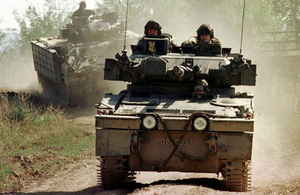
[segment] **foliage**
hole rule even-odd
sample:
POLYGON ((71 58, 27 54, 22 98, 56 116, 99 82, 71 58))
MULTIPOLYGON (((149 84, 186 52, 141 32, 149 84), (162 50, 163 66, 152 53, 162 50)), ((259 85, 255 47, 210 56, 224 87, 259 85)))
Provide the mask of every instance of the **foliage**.
MULTIPOLYGON (((196 29, 203 23, 210 23, 215 29, 216 35, 221 37, 221 40, 233 37, 236 42, 236 37, 240 37, 242 25, 243 6, 244 0, 228 0, 224 1, 220 0, 209 1, 201 0, 167 0, 163 1, 155 0, 150 1, 134 0, 129 0, 128 28, 142 35, 144 26, 148 20, 153 19, 159 21, 163 27, 163 32, 167 32, 175 35, 176 41, 178 37, 180 42, 195 34, 196 29)), ((300 2, 296 0, 245 0, 246 6, 245 14, 244 37, 250 43, 258 32, 266 31, 299 30, 300 8, 299 10, 300 2)), ((125 19, 126 5, 126 0, 115 1, 111 0, 103 0, 103 6, 107 7, 114 11, 118 11, 125 19)))
POLYGON ((274 7, 275 16, 278 20, 282 21, 284 25, 282 27, 284 28, 281 30, 300 30, 300 4, 299 0, 277 0, 272 2, 272 7, 274 7))
MULTIPOLYGON (((0 31, 0 47, 3 43, 4 38, 5 40, 6 34, 6 29, 2 30, 1 28, 0 31)), ((0 17, 0 22, 1 24, 2 20, 0 17)))
POLYGON ((0 126, 1 131, 0 138, 1 142, 0 147, 0 152, 4 155, 7 149, 14 151, 23 145, 30 144, 31 141, 40 139, 42 135, 42 130, 44 134, 52 123, 58 122, 62 114, 51 107, 46 108, 45 110, 42 108, 37 108, 29 101, 28 96, 24 95, 18 95, 14 96, 6 95, 1 95, 0 102, 0 115, 1 119, 0 126), (41 132, 36 135, 36 131, 41 132))
POLYGON ((69 123, 63 110, 51 106, 35 107, 29 96, 23 95, 12 95, 0 95, 0 151, 1 155, 0 162, 0 193, 4 191, 10 191, 9 186, 1 186, 5 183, 12 183, 11 189, 17 189, 19 184, 13 183, 24 177, 36 177, 36 174, 46 172, 51 164, 61 163, 62 159, 71 159, 83 154, 90 155, 93 153, 94 145, 94 135, 86 132, 86 130, 69 123))
POLYGON ((74 9, 73 7, 65 6, 67 1, 65 0, 45 0, 44 7, 42 11, 37 8, 36 6, 32 5, 28 6, 24 15, 20 15, 15 9, 14 13, 15 19, 19 25, 21 30, 20 32, 22 44, 27 45, 31 42, 32 39, 42 37, 54 36, 58 34, 58 29, 65 25, 67 19, 69 15, 70 9, 74 9))
MULTIPOLYGON (((208 2, 203 0, 167 0, 163 1, 157 0, 148 1, 138 0, 129 0, 128 15, 128 29, 141 34, 143 33, 143 28, 146 22, 151 19, 159 21, 163 27, 163 32, 167 32, 173 34, 180 41, 194 35, 197 28, 203 23, 211 23, 219 37, 238 37, 240 33, 244 0, 228 0, 224 1, 218 0, 208 2)), ((58 34, 58 29, 66 24, 69 15, 76 9, 77 5, 74 0, 45 0, 43 10, 39 10, 35 5, 28 5, 25 14, 20 14, 14 11, 15 18, 19 25, 20 31, 20 36, 6 48, 6 52, 0 52, 0 60, 6 62, 12 61, 12 56, 17 59, 21 59, 19 56, 23 54, 30 55, 30 44, 31 40, 36 38, 54 36, 58 34)), ((252 39, 257 32, 264 31, 300 30, 300 2, 297 0, 246 0, 245 25, 245 36, 247 40, 252 39)), ((125 19, 127 0, 121 0, 117 1, 111 0, 97 0, 97 7, 106 7, 111 11, 115 11, 119 13, 120 18, 125 19)), ((5 32, 0 32, 0 41, 5 36, 5 32)))
MULTIPOLYGON (((142 34, 143 32, 143 28, 147 21, 151 19, 156 20, 161 23, 164 29, 168 29, 165 31, 170 31, 175 24, 183 18, 185 18, 187 14, 187 8, 184 1, 165 0, 165 1, 154 0, 150 1, 136 0, 130 0, 128 6, 128 25, 129 29, 135 32, 142 34)), ((112 0, 103 0, 102 6, 107 7, 112 11, 117 11, 121 17, 125 19, 126 9, 126 0, 119 1, 116 3, 112 0)))
MULTIPOLYGON (((41 11, 36 5, 29 4, 24 14, 18 13, 16 9, 13 12, 14 17, 18 24, 20 30, 16 39, 10 41, 0 53, 0 64, 5 65, 9 65, 16 62, 15 60, 21 61, 26 56, 31 55, 30 50, 30 44, 32 40, 41 37, 50 37, 58 35, 58 29, 65 25, 69 18, 70 12, 75 9, 75 0, 45 0, 43 7, 41 11), (70 7, 69 4, 74 6, 70 7)), ((15 30, 11 30, 8 32, 16 32, 15 30)))

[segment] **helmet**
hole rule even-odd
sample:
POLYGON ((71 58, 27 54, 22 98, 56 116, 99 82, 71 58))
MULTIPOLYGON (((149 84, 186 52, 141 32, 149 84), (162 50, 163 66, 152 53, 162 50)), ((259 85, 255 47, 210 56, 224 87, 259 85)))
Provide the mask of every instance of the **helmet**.
POLYGON ((161 35, 161 31, 162 27, 159 23, 153 20, 149 20, 146 24, 144 28, 144 34, 147 35, 148 35, 148 29, 157 29, 158 31, 158 35, 161 35))
POLYGON ((79 4, 80 8, 82 7, 86 7, 86 2, 85 1, 81 1, 79 4))
POLYGON ((197 32, 198 41, 200 39, 200 35, 207 34, 211 35, 210 36, 210 38, 214 38, 214 32, 212 27, 208 24, 203 24, 197 29, 196 33, 197 32))

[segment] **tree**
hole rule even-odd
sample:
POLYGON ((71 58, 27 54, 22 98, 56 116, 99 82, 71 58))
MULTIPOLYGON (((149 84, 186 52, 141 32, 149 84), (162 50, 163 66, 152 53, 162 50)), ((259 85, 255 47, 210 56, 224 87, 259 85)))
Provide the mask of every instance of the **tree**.
MULTIPOLYGON (((43 10, 39 10, 36 6, 32 5, 28 5, 28 7, 24 15, 20 15, 15 9, 13 13, 15 17, 15 19, 18 23, 20 28, 20 38, 18 41, 20 45, 20 49, 23 49, 29 46, 31 41, 36 38, 43 37, 57 36, 59 28, 65 25, 68 20, 71 10, 74 10, 75 3, 71 7, 67 6, 69 2, 68 0, 45 0, 43 10)), ((73 0, 70 2, 74 2, 73 0)))
POLYGON ((20 87, 22 84, 27 85, 22 81, 27 80, 29 85, 29 80, 33 80, 36 74, 33 67, 31 49, 31 41, 36 38, 54 36, 58 35, 58 29, 64 25, 67 18, 70 10, 74 11, 74 7, 78 5, 74 3, 69 6, 69 2, 73 2, 76 0, 45 0, 42 10, 35 5, 28 5, 25 13, 21 14, 14 10, 13 14, 19 26, 20 31, 7 31, 3 36, 10 32, 14 32, 16 36, 13 40, 8 40, 0 52, 0 75, 2 75, 0 81, 1 87, 16 87, 20 87), (21 82, 17 80, 22 80, 21 82))
MULTIPOLYGON (((176 31, 175 27, 183 26, 187 23, 182 21, 183 18, 187 18, 188 13, 189 15, 188 7, 185 6, 186 2, 184 1, 164 0, 166 1, 154 0, 150 1, 136 0, 129 0, 128 15, 128 28, 133 31, 139 34, 143 34, 144 30, 144 26, 148 20, 155 20, 159 22, 163 27, 162 31, 166 32, 177 35, 181 36, 182 31, 176 31)), ((119 1, 107 0, 103 0, 102 6, 108 7, 111 11, 117 11, 122 19, 125 19, 126 7, 126 0, 119 1)), ((180 29, 188 29, 184 27, 180 29)))
MULTIPOLYGON (((3 42, 4 38, 5 40, 6 34, 6 29, 0 29, 0 46, 2 46, 3 42)), ((0 23, 2 23, 2 18, 0 18, 0 23)))
MULTIPOLYGON (((136 0, 129 0, 129 4, 128 27, 132 30, 139 33, 143 33, 143 25, 150 19, 158 20, 163 25, 163 31, 176 35, 175 37, 181 40, 195 34, 196 29, 203 23, 210 23, 215 29, 216 34, 224 39, 231 37, 235 38, 240 36, 241 31, 244 0, 229 0, 225 1, 219 0, 210 1, 198 0, 167 0, 163 1, 155 0, 150 1, 136 0)), ((288 29, 295 30, 300 29, 299 0, 246 0, 244 35, 247 40, 252 39, 259 31, 276 31, 288 29)), ((107 7, 111 10, 118 12, 122 18, 125 18, 126 6, 126 0, 115 1, 113 0, 103 0, 101 6, 107 7)))
POLYGON ((276 18, 276 19, 282 21, 282 22, 284 25, 282 30, 300 30, 300 1, 298 0, 275 0, 271 3, 273 3, 274 10, 276 18))
MULTIPOLYGON (((210 23, 214 28, 216 36, 221 39, 224 44, 235 48, 239 47, 240 36, 242 24, 243 6, 244 0, 229 0, 225 1, 219 0, 210 1, 198 0, 167 0, 163 1, 159 0, 146 1, 142 0, 129 0, 128 15, 128 29, 140 34, 144 33, 144 26, 148 20, 153 19, 161 23, 163 32, 169 33, 175 36, 175 43, 179 44, 190 36, 195 36, 197 28, 204 23, 210 23)), ((66 24, 69 13, 74 11, 78 4, 73 0, 45 0, 43 10, 39 10, 35 5, 28 5, 25 14, 20 14, 14 11, 14 16, 20 27, 20 36, 13 42, 11 42, 5 53, 9 53, 9 60, 13 56, 20 59, 19 55, 30 49, 30 43, 32 39, 57 35, 59 28, 66 24)), ((244 29, 244 41, 251 43, 258 32, 263 31, 300 30, 300 0, 246 0, 245 20, 244 29)), ((127 0, 102 0, 97 2, 97 7, 105 7, 112 11, 118 12, 121 19, 125 19, 127 0)), ((5 34, 5 32, 0 32, 0 44, 5 34)), ((2 63, 5 58, 2 51, 0 55, 2 63)))
POLYGON ((74 10, 76 5, 75 0, 45 0, 44 6, 41 11, 36 5, 29 4, 24 14, 18 13, 16 9, 13 12, 14 17, 18 24, 20 29, 16 38, 12 40, 6 45, 4 50, 0 54, 0 64, 4 65, 8 65, 15 62, 15 60, 21 61, 23 59, 27 56, 31 55, 30 50, 30 44, 32 40, 41 37, 49 37, 58 35, 58 29, 65 25, 68 20, 70 12, 74 10), (70 4, 74 6, 69 7, 70 4))

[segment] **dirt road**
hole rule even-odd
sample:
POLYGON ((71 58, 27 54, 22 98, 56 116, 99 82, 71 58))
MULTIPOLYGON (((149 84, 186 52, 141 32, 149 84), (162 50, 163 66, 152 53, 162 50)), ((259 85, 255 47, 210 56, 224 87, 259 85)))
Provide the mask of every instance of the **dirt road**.
MULTIPOLYGON (((89 157, 73 163, 63 168, 63 171, 56 173, 51 179, 43 179, 30 183, 20 194, 31 194, 44 195, 53 194, 57 195, 88 194, 96 195, 127 194, 133 195, 142 194, 148 195, 175 194, 187 194, 191 195, 196 194, 300 194, 300 153, 298 152, 300 148, 300 140, 299 133, 296 133, 297 129, 297 123, 293 124, 289 121, 281 121, 279 124, 277 118, 269 118, 263 114, 259 114, 256 118, 256 124, 253 151, 252 174, 252 191, 247 193, 221 192, 219 186, 220 182, 216 176, 217 175, 205 174, 171 173, 147 173, 145 172, 137 173, 137 184, 126 189, 120 189, 105 191, 98 186, 96 173, 98 161, 95 157, 89 157)), ((79 125, 85 125, 92 131, 94 131, 94 115, 79 116, 73 115, 72 121, 79 125)), ((85 112, 80 113, 85 115, 85 112)))

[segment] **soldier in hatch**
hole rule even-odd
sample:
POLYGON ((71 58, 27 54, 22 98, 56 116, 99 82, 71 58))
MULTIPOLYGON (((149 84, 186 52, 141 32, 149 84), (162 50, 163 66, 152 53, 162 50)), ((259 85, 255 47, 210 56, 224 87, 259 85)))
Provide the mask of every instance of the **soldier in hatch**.
MULTIPOLYGON (((78 41, 87 41, 88 38, 91 33, 90 28, 87 27, 88 22, 88 19, 91 15, 96 16, 96 15, 95 11, 87 9, 86 8, 86 3, 85 1, 81 1, 79 4, 79 8, 73 13, 71 17, 72 19, 72 23, 74 26, 75 33, 74 34, 76 38, 74 38, 78 41)), ((87 49, 83 48, 81 48, 79 52, 79 55, 82 59, 87 49)))
POLYGON ((214 31, 212 27, 208 24, 202 24, 197 30, 197 36, 194 36, 185 41, 180 45, 183 47, 189 47, 193 48, 194 51, 198 51, 198 47, 202 44, 217 44, 221 46, 221 42, 218 38, 214 37, 214 31))
POLYGON ((197 32, 197 38, 198 42, 199 40, 201 41, 213 43, 217 43, 221 44, 221 42, 218 38, 214 37, 214 31, 212 27, 208 24, 202 24, 198 29, 196 32, 197 32))
POLYGON ((143 51, 144 46, 143 45, 143 41, 145 36, 158 36, 163 35, 169 38, 170 43, 170 47, 169 50, 171 50, 172 46, 174 46, 173 40, 173 36, 167 33, 163 33, 161 32, 162 26, 157 22, 153 20, 149 20, 144 27, 144 34, 140 37, 138 42, 135 48, 133 49, 139 51, 143 51))
POLYGON ((88 18, 92 15, 96 15, 95 12, 95 11, 87 9, 86 8, 86 3, 85 1, 81 1, 79 5, 79 8, 73 13, 71 17, 72 19, 72 23, 76 26, 83 26, 87 24, 87 22, 88 18))

